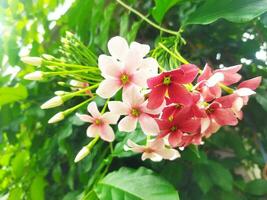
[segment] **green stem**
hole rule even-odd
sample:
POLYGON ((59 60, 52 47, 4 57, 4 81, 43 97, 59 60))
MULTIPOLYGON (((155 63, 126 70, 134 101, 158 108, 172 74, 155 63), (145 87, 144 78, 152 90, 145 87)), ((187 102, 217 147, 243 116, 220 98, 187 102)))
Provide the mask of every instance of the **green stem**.
POLYGON ((161 43, 159 43, 159 46, 162 48, 172 56, 174 57, 184 64, 188 64, 189 62, 185 59, 177 52, 176 54, 174 53, 170 50, 164 45, 161 43))
POLYGON ((141 18, 149 24, 155 28, 163 32, 164 32, 174 35, 178 35, 179 33, 179 32, 167 29, 160 26, 150 20, 142 14, 136 10, 126 4, 120 0, 116 0, 117 2, 125 8, 132 12, 141 18))
POLYGON ((84 105, 95 98, 96 97, 92 97, 75 106, 64 111, 63 112, 65 116, 70 114, 71 113, 84 105))
POLYGON ((66 67, 79 68, 85 68, 97 71, 99 71, 98 67, 94 66, 87 66, 75 64, 71 64, 59 62, 49 61, 45 60, 44 63, 44 64, 49 65, 62 66, 66 67))
POLYGON ((95 85, 88 87, 85 88, 75 92, 67 94, 62 96, 63 101, 65 101, 71 99, 72 97, 84 92, 88 90, 94 89, 98 87, 99 84, 95 84, 95 85))

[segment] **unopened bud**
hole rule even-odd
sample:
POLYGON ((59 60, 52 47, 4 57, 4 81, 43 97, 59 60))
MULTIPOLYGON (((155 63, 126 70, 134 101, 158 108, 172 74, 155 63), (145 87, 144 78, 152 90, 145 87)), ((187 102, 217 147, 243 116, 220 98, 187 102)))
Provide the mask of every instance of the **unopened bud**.
POLYGON ((69 92, 63 91, 55 91, 54 94, 58 96, 61 96, 67 94, 69 92))
POLYGON ((47 54, 42 54, 42 57, 45 59, 50 61, 54 59, 55 57, 51 55, 47 54))
POLYGON ((90 151, 86 146, 82 148, 78 153, 75 158, 74 162, 76 163, 80 161, 87 156, 90 152, 90 151))
POLYGON ((41 109, 47 109, 59 106, 63 104, 65 102, 63 101, 61 96, 57 96, 55 97, 54 97, 47 101, 43 104, 41 105, 41 109))
POLYGON ((63 120, 65 117, 63 112, 60 112, 56 114, 51 118, 49 119, 48 123, 49 123, 52 124, 50 123, 55 123, 63 120))
POLYGON ((26 57, 21 57, 21 61, 27 64, 34 65, 34 66, 38 66, 42 64, 42 58, 38 57, 32 57, 24 56, 26 57))
POLYGON ((44 73, 41 71, 36 71, 25 75, 24 78, 24 79, 31 80, 43 80, 44 73))
POLYGON ((74 87, 80 87, 80 88, 84 87, 84 83, 80 81, 75 80, 71 80, 69 84, 74 87))

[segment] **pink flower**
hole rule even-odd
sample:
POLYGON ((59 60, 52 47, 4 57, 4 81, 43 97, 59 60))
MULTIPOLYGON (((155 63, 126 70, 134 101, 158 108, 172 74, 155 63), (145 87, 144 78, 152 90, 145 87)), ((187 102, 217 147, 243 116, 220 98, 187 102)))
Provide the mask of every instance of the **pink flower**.
POLYGON ((76 114, 82 121, 92 123, 87 129, 87 136, 90 137, 95 137, 99 135, 101 139, 106 140, 104 141, 112 142, 115 138, 114 132, 110 125, 108 124, 116 124, 120 116, 110 112, 107 112, 102 115, 98 110, 97 106, 95 102, 91 102, 88 106, 87 109, 91 116, 90 115, 80 114, 76 114))
POLYGON ((206 101, 210 101, 221 96, 222 91, 221 90, 220 84, 226 85, 227 86, 233 84, 237 82, 241 79, 241 75, 237 73, 240 69, 241 69, 242 65, 238 65, 230 67, 226 67, 221 69, 218 69, 213 71, 210 66, 206 64, 201 75, 199 76, 197 80, 197 84, 195 87, 202 95, 205 100, 206 101))
POLYGON ((232 109, 233 104, 236 99, 236 95, 229 95, 218 98, 214 101, 208 106, 206 107, 206 111, 207 117, 201 119, 201 133, 203 133, 206 135, 210 135, 214 130, 218 130, 220 126, 228 125, 233 126, 237 125, 238 121, 236 116, 232 109), (210 131, 206 130, 210 129, 210 131))
POLYGON ((168 140, 170 145, 173 147, 181 146, 183 143, 182 139, 184 135, 189 133, 193 134, 198 133, 198 131, 200 127, 200 120, 196 118, 192 118, 190 113, 188 111, 189 108, 185 108, 181 110, 174 116, 172 116, 168 119, 157 120, 161 131, 159 137, 164 137, 168 135, 168 140))
POLYGON ((109 98, 115 95, 118 90, 122 88, 125 89, 133 85, 141 87, 147 87, 146 80, 152 76, 157 75, 158 64, 156 60, 152 58, 143 58, 148 53, 150 49, 148 45, 143 45, 136 42, 132 42, 129 47, 126 40, 121 37, 117 36, 110 39, 108 43, 108 48, 111 56, 104 55, 100 55, 98 60, 98 64, 103 76, 105 79, 100 84, 96 92, 100 96, 103 98, 109 98))
POLYGON ((150 159, 153 161, 158 162, 162 160, 163 159, 173 160, 179 157, 180 157, 180 153, 177 150, 169 148, 166 147, 163 139, 154 139, 156 140, 152 140, 148 141, 147 145, 143 146, 137 144, 130 140, 127 141, 127 145, 123 146, 126 151, 130 150, 134 152, 140 153, 144 153, 142 155, 142 160, 150 159))
POLYGON ((153 110, 148 109, 147 106, 147 102, 144 98, 140 93, 137 88, 133 87, 132 87, 124 91, 122 96, 123 102, 117 101, 113 101, 109 102, 108 106, 111 112, 115 114, 122 115, 127 115, 119 122, 118 127, 120 131, 131 132, 135 130, 137 125, 138 120, 139 121, 142 129, 146 134, 151 135, 157 135, 159 132, 159 128, 156 121, 155 120, 151 115, 155 115, 160 113, 162 109, 161 107, 157 109, 153 110))
POLYGON ((191 96, 189 92, 182 84, 184 84, 191 83, 197 75, 199 70, 196 66, 191 64, 186 64, 188 65, 183 65, 178 69, 172 71, 166 72, 164 72, 157 76, 152 78, 148 79, 147 84, 148 82, 148 87, 152 90, 150 94, 149 93, 148 104, 148 108, 153 109, 154 109, 160 106, 163 102, 165 98, 166 94, 177 103, 189 104, 191 101, 191 96))

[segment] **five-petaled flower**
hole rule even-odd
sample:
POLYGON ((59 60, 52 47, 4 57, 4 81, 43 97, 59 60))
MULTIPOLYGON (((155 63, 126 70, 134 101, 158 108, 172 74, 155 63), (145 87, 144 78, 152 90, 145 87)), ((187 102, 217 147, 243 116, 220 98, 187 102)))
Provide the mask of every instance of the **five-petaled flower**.
POLYGON ((111 143, 115 138, 114 132, 110 125, 111 124, 116 124, 119 118, 119 115, 109 112, 107 112, 102 115, 98 110, 97 106, 95 102, 91 102, 88 106, 87 109, 91 116, 90 115, 80 114, 76 114, 82 121, 91 123, 91 124, 87 129, 87 136, 89 137, 93 137, 100 136, 100 138, 111 143))
POLYGON ((164 141, 163 139, 159 139, 149 140, 146 145, 142 146, 135 143, 129 139, 127 142, 127 145, 123 146, 126 151, 130 150, 134 152, 141 153, 142 153, 142 160, 150 159, 153 161, 158 162, 162 160, 163 159, 173 160, 179 157, 180 157, 180 153, 176 150, 171 148, 167 148, 164 143, 164 141))
POLYGON ((156 60, 152 58, 144 58, 147 53, 149 52, 150 48, 148 45, 140 44, 136 42, 132 42, 129 47, 126 40, 121 37, 117 36, 110 39, 108 43, 108 48, 111 56, 104 55, 100 55, 98 60, 98 64, 101 71, 102 75, 105 79, 100 84, 96 92, 100 96, 103 98, 109 98, 115 95, 118 90, 122 88, 124 90, 131 86, 138 86, 144 88, 147 86, 146 81, 147 79, 156 74, 157 74, 158 64, 156 60))
POLYGON ((159 132, 159 128, 155 119, 151 116, 160 114, 163 107, 164 107, 164 102, 161 107, 157 108, 158 109, 151 110, 147 108, 147 101, 145 101, 144 96, 142 96, 136 87, 132 87, 125 91, 124 91, 122 96, 123 102, 117 101, 113 101, 109 102, 108 106, 111 112, 120 115, 127 115, 119 122, 118 127, 120 131, 131 132, 135 130, 137 125, 138 120, 139 121, 143 132, 149 135, 157 135, 159 132))

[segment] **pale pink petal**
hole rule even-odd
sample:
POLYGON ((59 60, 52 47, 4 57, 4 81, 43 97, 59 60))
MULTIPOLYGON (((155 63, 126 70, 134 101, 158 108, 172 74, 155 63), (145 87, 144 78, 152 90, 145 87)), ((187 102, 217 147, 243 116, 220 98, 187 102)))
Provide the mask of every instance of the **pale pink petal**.
POLYGON ((106 78, 107 76, 114 77, 118 77, 120 75, 121 71, 122 70, 120 65, 119 64, 115 59, 110 56, 102 55, 100 55, 98 59, 98 65, 101 71, 103 76, 106 78))
POLYGON ((105 141, 110 142, 114 141, 115 137, 115 135, 113 129, 112 130, 111 126, 107 125, 105 125, 101 127, 101 132, 99 134, 100 138, 105 141))
POLYGON ((149 87, 147 85, 147 79, 151 77, 151 73, 146 69, 141 69, 143 70, 139 70, 133 74, 132 81, 134 83, 138 86, 143 87, 141 88, 145 88, 149 87))
POLYGON ((134 118, 130 116, 127 116, 125 117, 121 120, 120 121, 118 125, 118 127, 120 131, 131 132, 135 130, 137 125, 137 118, 134 118))
POLYGON ((141 64, 139 68, 140 69, 148 69, 151 75, 150 75, 151 77, 156 76, 158 72, 158 68, 159 64, 158 64, 157 60, 156 60, 153 58, 150 57, 148 58, 143 59, 141 64))
POLYGON ((177 150, 173 149, 163 148, 165 149, 161 149, 158 151, 155 152, 164 158, 162 159, 174 160, 179 157, 181 156, 179 152, 177 150))
POLYGON ((100 97, 105 98, 109 98, 115 95, 120 88, 122 87, 119 82, 119 81, 111 79, 105 79, 107 80, 103 80, 100 84, 97 90, 96 91, 96 92, 100 97))
POLYGON ((130 49, 137 51, 140 55, 141 57, 145 57, 145 55, 149 53, 150 48, 149 45, 143 44, 141 44, 137 42, 132 42, 130 45, 130 49))
POLYGON ((231 109, 225 109, 217 108, 219 109, 215 109, 215 110, 212 115, 212 116, 217 123, 222 126, 225 125, 229 125, 234 126, 238 124, 238 121, 234 113, 231 109))
POLYGON ((129 150, 130 150, 134 152, 140 153, 144 151, 145 149, 145 147, 137 144, 132 141, 133 140, 128 139, 127 141, 127 145, 124 146, 124 150, 128 151, 129 150))
POLYGON ((207 130, 210 125, 210 123, 211 123, 209 118, 201 118, 201 133, 203 133, 207 130))
POLYGON ((213 120, 212 120, 210 125, 208 129, 202 134, 206 136, 204 137, 208 137, 207 138, 211 136, 211 135, 219 130, 221 126, 213 120))
POLYGON ((143 112, 146 113, 154 115, 160 114, 165 107, 166 105, 166 101, 164 100, 162 104, 157 108, 155 109, 151 109, 147 108, 148 100, 146 100, 141 106, 143 112))
POLYGON ((239 97, 233 102, 232 109, 236 112, 237 112, 241 110, 241 109, 244 105, 243 99, 240 97, 239 97))
POLYGON ((235 65, 235 66, 220 68, 222 69, 218 69, 214 71, 215 73, 218 72, 222 72, 233 73, 231 74, 236 73, 242 68, 242 65, 235 65))
POLYGON ((142 154, 142 159, 143 161, 147 159, 149 159, 155 162, 160 162, 162 160, 162 156, 161 156, 158 154, 153 152, 149 153, 145 152, 142 154))
POLYGON ((141 114, 140 118, 139 119, 140 124, 142 129, 145 134, 150 135, 158 135, 159 131, 160 131, 157 123, 153 118, 148 115, 144 114, 141 114))
POLYGON ((102 119, 108 124, 116 124, 120 116, 120 115, 110 112, 107 112, 102 115, 102 119))
POLYGON ((101 115, 97 107, 97 106, 96 102, 92 102, 88 104, 87 108, 88 112, 92 115, 93 118, 97 118, 98 117, 101 115))
POLYGON ((133 86, 132 87, 126 88, 123 92, 122 96, 123 102, 133 107, 141 105, 144 101, 144 96, 142 95, 141 94, 138 88, 133 86))
POLYGON ((115 58, 120 60, 124 60, 127 54, 129 49, 127 41, 123 38, 119 36, 114 36, 116 37, 111 38, 108 43, 108 49, 111 55, 115 58))
POLYGON ((218 83, 223 81, 224 80, 224 76, 223 73, 220 73, 218 72, 213 75, 207 80, 206 84, 208 87, 212 87, 216 85, 218 83))
POLYGON ((129 113, 130 107, 126 104, 122 102, 118 101, 111 101, 108 103, 108 107, 111 112, 115 114, 123 115, 127 115, 129 113))
POLYGON ((159 150, 165 148, 165 146, 164 139, 160 138, 158 139, 150 140, 149 139, 148 144, 147 146, 156 151, 157 150, 159 150))
POLYGON ((89 115, 76 113, 76 115, 81 121, 88 122, 92 123, 93 122, 93 118, 90 116, 89 115))
POLYGON ((202 72, 199 77, 198 76, 197 82, 200 82, 204 80, 207 80, 213 75, 211 67, 207 64, 206 64, 202 72))
POLYGON ((141 64, 143 59, 141 55, 135 50, 130 49, 127 54, 124 61, 124 69, 128 74, 132 74, 133 73, 139 68, 141 64))
POLYGON ((255 94, 256 94, 256 92, 248 88, 242 88, 235 90, 234 93, 241 97, 245 96, 249 96, 255 94))
POLYGON ((96 137, 101 131, 100 127, 92 124, 93 125, 91 125, 88 127, 86 132, 88 137, 96 137))

